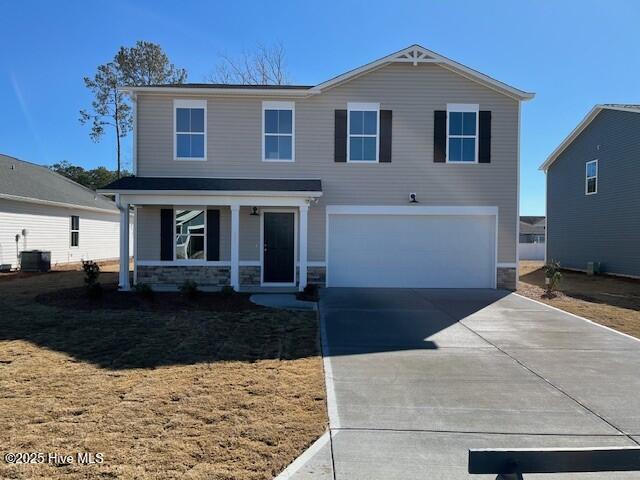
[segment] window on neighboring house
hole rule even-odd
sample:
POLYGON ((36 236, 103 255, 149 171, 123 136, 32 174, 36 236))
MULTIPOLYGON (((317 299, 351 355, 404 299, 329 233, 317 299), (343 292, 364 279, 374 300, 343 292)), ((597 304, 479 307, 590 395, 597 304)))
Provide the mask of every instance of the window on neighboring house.
POLYGON ((175 117, 174 128, 174 144, 175 142, 174 157, 177 160, 206 160, 206 100, 174 100, 175 117))
POLYGON ((349 103, 348 106, 348 162, 378 162, 379 140, 379 104, 357 103, 349 103))
POLYGON ((79 234, 80 230, 79 223, 79 216, 73 215, 70 218, 70 247, 79 247, 79 234))
POLYGON ((294 102, 263 102, 263 161, 294 161, 294 102))
POLYGON ((452 163, 478 163, 478 117, 479 105, 475 104, 447 104, 447 162, 452 163))
POLYGON ((205 220, 205 210, 175 210, 175 256, 176 260, 203 260, 206 258, 205 253, 205 231, 206 227, 205 220))
POLYGON ((585 193, 587 195, 593 194, 597 193, 598 173, 598 160, 594 160, 586 163, 585 193))

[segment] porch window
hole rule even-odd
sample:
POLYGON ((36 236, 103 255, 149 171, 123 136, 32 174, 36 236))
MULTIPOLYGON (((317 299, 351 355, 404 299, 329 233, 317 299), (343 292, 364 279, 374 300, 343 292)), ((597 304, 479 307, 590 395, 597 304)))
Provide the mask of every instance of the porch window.
POLYGON ((206 160, 206 101, 200 100, 174 100, 174 141, 175 145, 174 152, 174 159, 179 160, 206 160))
POLYGON ((263 161, 294 161, 294 102, 279 102, 271 101, 269 102, 263 102, 263 161))
POLYGON ((478 117, 479 105, 475 104, 447 104, 447 163, 478 163, 478 117))
POLYGON ((204 210, 176 210, 175 217, 175 254, 176 260, 203 260, 206 258, 205 253, 205 243, 206 223, 204 210))

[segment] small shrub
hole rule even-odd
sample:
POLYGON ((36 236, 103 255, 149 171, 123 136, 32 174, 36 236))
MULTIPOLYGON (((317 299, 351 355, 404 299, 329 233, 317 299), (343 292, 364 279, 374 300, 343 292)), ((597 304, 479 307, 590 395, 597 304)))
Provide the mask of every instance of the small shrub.
POLYGON ((95 262, 91 260, 82 260, 82 267, 85 274, 84 280, 87 293, 90 299, 96 299, 102 296, 102 287, 98 280, 100 273, 100 266, 95 262))
POLYGON ((198 286, 196 282, 192 280, 185 280, 183 284, 179 288, 180 292, 184 295, 191 299, 197 298, 200 292, 198 286))
POLYGON ((82 267, 85 274, 85 284, 88 286, 97 283, 98 278, 100 274, 100 266, 95 262, 91 260, 82 260, 82 267))
POLYGON ((543 267, 543 269, 545 276, 545 284, 546 290, 545 295, 548 297, 554 297, 554 292, 559 289, 562 276, 560 269, 560 262, 552 260, 543 267))
POLYGON ((152 288, 149 284, 143 283, 139 283, 134 286, 134 288, 135 292, 142 297, 149 299, 153 297, 154 293, 153 289, 152 288))
POLYGON ((226 285, 221 288, 221 295, 225 297, 230 297, 234 295, 235 293, 234 287, 229 285, 226 285))

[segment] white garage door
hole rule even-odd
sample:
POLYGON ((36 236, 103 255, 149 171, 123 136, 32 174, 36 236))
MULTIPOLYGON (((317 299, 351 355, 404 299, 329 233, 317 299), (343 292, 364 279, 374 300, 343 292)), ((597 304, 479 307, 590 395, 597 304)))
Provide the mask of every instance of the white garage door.
POLYGON ((380 214, 330 214, 328 222, 328 287, 404 287, 427 288, 495 288, 495 215, 402 215, 380 214))

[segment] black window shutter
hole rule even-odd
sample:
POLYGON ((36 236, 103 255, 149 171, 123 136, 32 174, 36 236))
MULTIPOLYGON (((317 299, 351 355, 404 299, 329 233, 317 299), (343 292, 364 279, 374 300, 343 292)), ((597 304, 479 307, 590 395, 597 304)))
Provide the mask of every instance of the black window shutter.
POLYGON ((491 111, 479 111, 479 142, 478 149, 479 163, 491 163, 491 111))
POLYGON ((392 145, 392 110, 380 110, 380 130, 379 153, 379 161, 385 163, 391 163, 392 145))
POLYGON ((335 110, 335 124, 334 147, 334 162, 346 162, 347 152, 347 110, 335 110))
POLYGON ((161 209, 161 225, 160 231, 161 237, 160 246, 161 260, 173 261, 174 257, 173 253, 174 237, 174 226, 173 209, 161 209))
POLYGON ((446 111, 434 111, 434 162, 443 163, 446 161, 446 143, 447 139, 446 124, 446 111))
POLYGON ((206 229, 207 255, 207 261, 220 261, 220 210, 207 210, 206 229))

